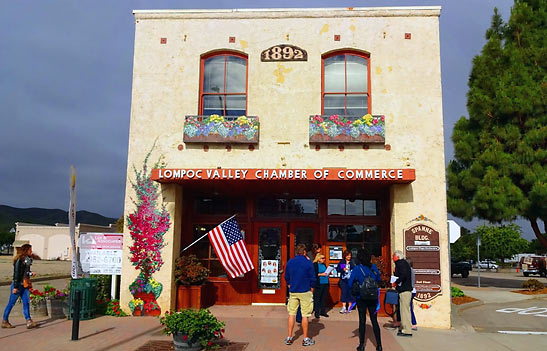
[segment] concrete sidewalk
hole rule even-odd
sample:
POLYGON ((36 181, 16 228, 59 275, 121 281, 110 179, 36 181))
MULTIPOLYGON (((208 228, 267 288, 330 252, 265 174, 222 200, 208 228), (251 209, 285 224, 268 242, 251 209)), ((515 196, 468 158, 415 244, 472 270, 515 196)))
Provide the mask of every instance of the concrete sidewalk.
MULTIPOLYGON (((170 337, 162 335, 158 319, 153 317, 134 317, 118 318, 105 316, 86 321, 80 321, 80 341, 70 341, 72 322, 67 320, 41 321, 40 328, 33 330, 25 330, 23 318, 14 316, 10 319, 18 328, 0 330, 0 343, 4 351, 22 351, 21 345, 30 350, 72 350, 76 349, 104 351, 109 350, 123 350, 132 351, 152 340, 171 340, 170 337)), ((531 336, 478 333, 457 315, 462 306, 453 305, 454 329, 444 330, 419 327, 412 338, 396 337, 396 331, 385 327, 388 322, 388 318, 380 318, 383 348, 390 351, 418 351, 439 349, 446 351, 522 350, 523 345, 547 343, 546 336, 531 336)), ((226 322, 226 338, 231 341, 248 343, 246 350, 250 351, 285 350, 302 350, 300 328, 295 328, 296 336, 293 346, 285 346, 287 313, 284 306, 214 306, 210 309, 219 319, 226 322)), ((356 312, 346 315, 342 315, 335 309, 329 312, 330 317, 310 321, 310 334, 316 341, 316 345, 303 349, 316 350, 355 350, 358 343, 358 317, 356 312)), ((498 289, 475 289, 462 288, 469 296, 485 298, 484 303, 505 301, 530 298, 525 295, 521 295, 498 289)), ((367 334, 366 350, 375 350, 374 338, 369 320, 367 322, 367 334)), ((22 309, 19 304, 15 309, 22 309)))

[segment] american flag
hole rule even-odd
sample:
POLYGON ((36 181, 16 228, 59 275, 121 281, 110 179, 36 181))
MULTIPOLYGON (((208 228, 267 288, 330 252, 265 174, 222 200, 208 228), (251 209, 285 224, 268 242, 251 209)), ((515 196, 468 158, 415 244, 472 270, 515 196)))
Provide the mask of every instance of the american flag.
POLYGON ((231 278, 234 278, 247 272, 255 268, 254 267, 249 257, 241 231, 235 217, 232 217, 211 230, 208 235, 217 255, 231 278))

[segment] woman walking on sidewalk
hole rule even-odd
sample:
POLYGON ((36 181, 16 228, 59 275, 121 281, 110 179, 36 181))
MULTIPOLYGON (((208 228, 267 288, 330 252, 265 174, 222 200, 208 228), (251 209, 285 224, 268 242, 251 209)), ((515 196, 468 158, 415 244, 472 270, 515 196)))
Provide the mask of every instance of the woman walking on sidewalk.
MULTIPOLYGON (((377 319, 377 313, 380 307, 378 298, 380 293, 377 290, 375 299, 365 299, 365 296, 356 295, 357 307, 359 318, 359 345, 357 348, 358 351, 364 351, 365 347, 366 313, 367 309, 368 311, 376 341, 376 351, 383 351, 381 340, 380 328, 377 319)), ((381 280, 381 276, 376 266, 371 263, 371 254, 365 249, 359 249, 357 255, 357 259, 359 263, 352 271, 349 280, 350 287, 353 287, 353 283, 356 281, 359 285, 359 293, 361 293, 361 285, 364 284, 366 279, 370 277, 374 281, 378 284, 381 280)), ((378 289, 376 283, 375 290, 378 289)))
POLYGON ((21 297, 23 305, 23 312, 27 322, 26 325, 28 329, 34 328, 38 325, 31 319, 29 308, 29 290, 31 287, 30 277, 36 274, 29 271, 32 263, 32 246, 29 244, 25 244, 21 247, 21 251, 14 259, 14 266, 13 281, 11 285, 11 292, 9 300, 3 314, 3 320, 0 328, 14 328, 14 326, 9 323, 9 315, 18 298, 21 297))

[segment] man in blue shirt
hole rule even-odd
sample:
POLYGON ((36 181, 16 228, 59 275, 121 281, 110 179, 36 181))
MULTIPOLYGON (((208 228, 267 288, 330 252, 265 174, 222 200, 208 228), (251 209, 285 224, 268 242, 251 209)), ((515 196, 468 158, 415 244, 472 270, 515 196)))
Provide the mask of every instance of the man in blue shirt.
POLYGON ((287 262, 285 270, 285 279, 289 288, 289 298, 287 306, 289 315, 288 320, 288 336, 285 341, 285 345, 291 345, 293 341, 292 335, 298 308, 300 306, 303 318, 302 321, 303 338, 302 346, 310 346, 315 344, 315 341, 308 337, 308 319, 311 315, 313 310, 313 288, 316 282, 315 273, 312 262, 306 256, 306 247, 303 243, 296 246, 296 256, 287 262))

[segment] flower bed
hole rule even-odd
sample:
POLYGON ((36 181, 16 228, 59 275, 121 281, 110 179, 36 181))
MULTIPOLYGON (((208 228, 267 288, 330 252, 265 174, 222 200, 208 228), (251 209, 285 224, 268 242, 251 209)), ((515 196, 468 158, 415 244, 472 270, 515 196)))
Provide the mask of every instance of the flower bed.
POLYGON ((318 115, 310 116, 309 129, 309 141, 317 143, 385 143, 385 117, 382 115, 372 115, 368 114, 360 118, 350 117, 342 117, 338 115, 324 116, 318 115))
POLYGON ((186 143, 247 143, 258 143, 259 139, 259 119, 255 116, 225 117, 217 115, 209 116, 186 116, 185 120, 183 141, 186 143))

